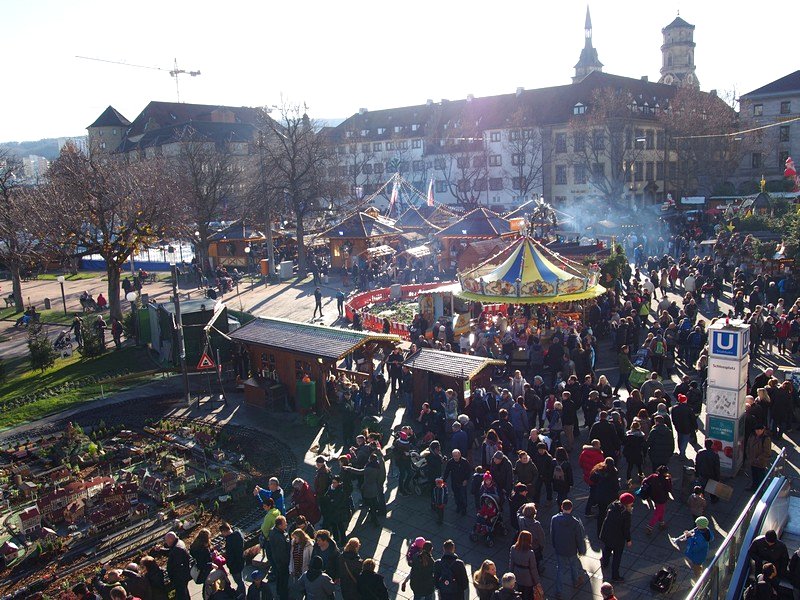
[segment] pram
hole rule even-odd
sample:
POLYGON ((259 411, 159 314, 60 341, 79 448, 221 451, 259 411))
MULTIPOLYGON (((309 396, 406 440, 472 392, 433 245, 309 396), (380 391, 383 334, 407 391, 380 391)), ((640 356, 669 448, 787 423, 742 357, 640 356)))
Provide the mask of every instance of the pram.
POLYGON ((632 361, 633 364, 638 367, 646 367, 649 357, 650 351, 646 348, 640 348, 636 353, 632 361))
POLYGON ((69 330, 64 330, 57 337, 53 344, 53 348, 60 353, 62 358, 67 357, 72 355, 72 340, 69 330))
POLYGON ((416 451, 411 451, 410 454, 411 476, 409 482, 410 489, 415 495, 420 496, 423 494, 426 486, 430 483, 427 478, 425 468, 427 463, 426 458, 416 451))
POLYGON ((473 530, 470 534, 470 541, 477 542, 481 537, 489 548, 494 547, 494 537, 505 535, 505 528, 502 521, 502 515, 497 497, 490 494, 482 494, 480 498, 480 508, 476 517, 476 521, 473 530))

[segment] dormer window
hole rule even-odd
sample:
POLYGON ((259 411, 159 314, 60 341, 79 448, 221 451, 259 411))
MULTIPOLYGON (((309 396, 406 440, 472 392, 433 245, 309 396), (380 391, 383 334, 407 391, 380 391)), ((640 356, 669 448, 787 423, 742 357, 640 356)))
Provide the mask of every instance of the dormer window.
POLYGON ((581 103, 577 103, 573 108, 573 115, 581 115, 585 113, 586 111, 586 106, 581 103))
POLYGON ((345 137, 347 138, 351 138, 352 136, 352 131, 346 131, 345 133, 345 137))
POLYGON ((361 136, 364 137, 368 136, 369 132, 369 130, 367 129, 362 129, 361 132, 361 136))
POLYGON ((412 131, 416 131, 419 129, 420 125, 415 123, 411 125, 411 129, 412 131))
POLYGON ((402 126, 395 126, 394 128, 394 132, 396 133, 400 133, 402 130, 403 129, 402 126))
POLYGON ((381 135, 385 133, 386 131, 386 129, 382 127, 381 127, 377 129, 378 134, 381 135))

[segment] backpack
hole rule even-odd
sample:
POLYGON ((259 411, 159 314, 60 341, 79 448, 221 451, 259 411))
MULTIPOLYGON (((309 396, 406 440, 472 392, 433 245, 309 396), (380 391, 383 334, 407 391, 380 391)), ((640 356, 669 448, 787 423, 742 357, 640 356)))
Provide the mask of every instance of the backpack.
POLYGON ((668 567, 663 567, 652 577, 650 584, 650 589, 659 593, 665 593, 669 592, 675 583, 677 578, 677 574, 674 568, 667 566, 668 567))
POLYGON ((636 495, 643 500, 646 500, 650 498, 650 486, 649 482, 643 482, 637 491, 636 489, 635 495, 636 495))
POLYGON ((565 472, 560 463, 556 463, 554 467, 553 476, 553 481, 565 481, 565 472))
POLYGON ((661 340, 658 340, 655 345, 655 349, 654 351, 656 355, 663 355, 665 351, 664 344, 661 340))
POLYGON ((454 561, 440 559, 438 562, 439 567, 436 574, 435 583, 436 588, 442 591, 448 592, 452 591, 454 594, 456 591, 455 582, 452 567, 452 562, 454 561))
POLYGON ((421 552, 421 548, 416 547, 413 543, 409 546, 406 555, 406 560, 409 567, 412 566, 413 561, 416 556, 421 552))

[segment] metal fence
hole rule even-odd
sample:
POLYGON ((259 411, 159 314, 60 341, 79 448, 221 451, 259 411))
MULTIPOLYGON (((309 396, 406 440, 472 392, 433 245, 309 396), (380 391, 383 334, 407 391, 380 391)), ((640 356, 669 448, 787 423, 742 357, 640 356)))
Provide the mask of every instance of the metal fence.
POLYGON ((759 501, 774 477, 781 474, 786 460, 786 449, 782 449, 768 471, 766 476, 737 519, 735 523, 715 554, 711 562, 687 596, 687 600, 707 600, 725 598, 734 572, 736 563, 742 551, 748 551, 743 546, 744 540, 759 501))

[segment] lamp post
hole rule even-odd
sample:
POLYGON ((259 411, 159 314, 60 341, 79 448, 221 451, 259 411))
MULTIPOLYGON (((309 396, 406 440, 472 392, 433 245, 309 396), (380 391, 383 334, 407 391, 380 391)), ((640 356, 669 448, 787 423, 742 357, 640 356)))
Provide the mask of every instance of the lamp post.
POLYGON ((138 316, 136 308, 136 302, 138 295, 135 291, 131 291, 126 294, 126 299, 131 303, 132 323, 133 329, 134 331, 135 343, 138 347, 139 343, 139 338, 138 331, 139 329, 138 316))
POLYGON ((177 269, 175 251, 174 247, 170 246, 167 253, 172 275, 173 292, 174 296, 173 298, 175 309, 175 319, 177 331, 180 361, 183 383, 185 399, 188 407, 191 402, 189 387, 188 374, 186 364, 186 357, 182 321, 180 307, 180 302, 178 290, 177 269))
POLYGON ((64 314, 66 317, 67 313, 65 294, 64 286, 65 278, 63 275, 59 275, 57 278, 58 283, 60 284, 62 299, 64 314))

